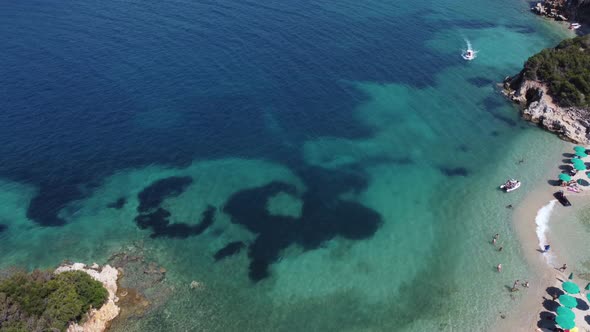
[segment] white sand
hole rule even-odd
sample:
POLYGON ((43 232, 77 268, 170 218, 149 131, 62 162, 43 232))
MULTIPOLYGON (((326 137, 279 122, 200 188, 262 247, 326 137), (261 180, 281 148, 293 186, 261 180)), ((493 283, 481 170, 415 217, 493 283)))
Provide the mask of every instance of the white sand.
MULTIPOLYGON (((530 288, 526 289, 521 288, 521 292, 527 292, 525 296, 513 312, 504 319, 499 320, 498 324, 491 329, 495 331, 552 331, 543 326, 539 327, 540 313, 548 311, 543 305, 545 299, 551 300, 551 295, 547 294, 547 288, 552 286, 561 289, 561 283, 566 280, 573 266, 568 266, 568 270, 563 273, 557 270, 565 261, 567 256, 559 244, 568 239, 559 239, 551 230, 551 220, 542 235, 537 233, 541 231, 535 221, 538 211, 549 203, 553 198, 553 193, 562 189, 574 207, 590 196, 590 187, 580 187, 586 189, 580 193, 573 193, 562 188, 548 185, 546 181, 559 174, 558 161, 561 156, 556 156, 556 164, 533 192, 528 195, 516 208, 513 218, 514 227, 519 237, 525 257, 535 274, 530 280, 530 288), (550 255, 544 254, 537 251, 540 247, 539 238, 543 239, 545 235, 547 243, 551 245, 550 255)), ((576 315, 575 322, 580 332, 590 331, 590 324, 584 319, 590 312, 573 309, 576 315)), ((583 288, 588 281, 575 280, 583 293, 574 296, 588 302, 583 288)), ((574 179, 588 179, 584 172, 578 172, 574 179)), ((558 202, 554 208, 559 209, 563 208, 558 202)), ((568 207, 568 213, 572 213, 574 209, 568 207)))

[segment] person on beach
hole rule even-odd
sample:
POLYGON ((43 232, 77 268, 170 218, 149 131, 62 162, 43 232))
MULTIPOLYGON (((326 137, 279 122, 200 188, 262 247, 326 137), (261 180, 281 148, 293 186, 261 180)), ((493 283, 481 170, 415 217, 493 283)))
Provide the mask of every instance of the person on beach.
POLYGON ((497 267, 497 271, 500 272, 501 272, 502 268, 502 264, 498 264, 497 267))
POLYGON ((563 266, 558 269, 560 272, 565 272, 566 268, 567 270, 567 266, 564 262, 563 266))
POLYGON ((518 290, 518 288, 519 280, 516 280, 513 285, 512 289, 510 290, 513 292, 518 290))
POLYGON ((523 283, 523 287, 528 288, 529 288, 529 283, 530 282, 526 281, 523 283))
POLYGON ((550 296, 552 296, 552 300, 555 301, 558 299, 558 295, 555 293, 550 296))
POLYGON ((496 234, 493 236, 492 243, 493 244, 495 245, 499 237, 499 234, 496 234))

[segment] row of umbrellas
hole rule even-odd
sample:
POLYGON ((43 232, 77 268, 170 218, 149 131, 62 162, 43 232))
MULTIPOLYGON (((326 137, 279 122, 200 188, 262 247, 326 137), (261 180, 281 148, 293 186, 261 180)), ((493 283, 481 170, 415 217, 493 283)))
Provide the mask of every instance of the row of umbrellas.
MULTIPOLYGON (((572 332, 578 331, 575 325, 574 318, 575 320, 575 313, 571 309, 577 307, 577 299, 570 295, 564 294, 558 297, 561 306, 556 309, 557 316, 555 320, 556 324, 562 328, 568 330, 572 332)), ((578 285, 572 281, 566 281, 562 283, 562 287, 564 291, 570 294, 576 294, 580 293, 580 289, 578 285)), ((590 290, 590 283, 588 283, 584 290, 590 290)), ((569 279, 571 280, 575 277, 572 272, 569 276, 569 279)), ((590 293, 586 294, 586 296, 590 302, 590 293)))
MULTIPOLYGON (((561 305, 561 306, 556 309, 557 316, 555 320, 556 324, 562 328, 570 331, 571 332, 578 332, 578 328, 575 325, 575 314, 571 309, 577 307, 577 299, 569 294, 577 294, 580 293, 580 289, 578 285, 572 281, 574 277, 573 273, 571 273, 568 278, 570 281, 566 281, 562 283, 563 290, 568 293, 561 295, 558 299, 561 305)), ((587 169, 584 161, 579 158, 587 157, 586 148, 582 146, 575 146, 574 148, 575 154, 578 158, 573 158, 571 161, 575 170, 582 171, 587 169)), ((559 180, 567 182, 571 181, 571 175, 563 173, 559 175, 559 180)), ((584 289, 590 291, 590 282, 584 289)), ((586 296, 589 302, 590 300, 590 292, 586 296)), ((590 178, 590 174, 586 175, 590 178)))
MULTIPOLYGON (((575 155, 579 158, 575 158, 571 159, 571 163, 572 163, 574 168, 578 171, 583 171, 587 169, 587 168, 584 162, 581 158, 588 157, 588 155, 586 152, 586 148, 582 146, 576 146, 574 147, 575 155)), ((567 174, 563 173, 559 175, 559 180, 567 182, 571 181, 571 176, 567 174)), ((590 174, 586 175, 590 178, 590 174)))

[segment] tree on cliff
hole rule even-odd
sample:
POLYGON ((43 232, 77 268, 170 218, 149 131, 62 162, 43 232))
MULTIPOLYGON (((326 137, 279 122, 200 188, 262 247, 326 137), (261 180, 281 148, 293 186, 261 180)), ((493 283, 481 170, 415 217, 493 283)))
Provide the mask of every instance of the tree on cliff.
POLYGON ((101 283, 91 278, 87 273, 80 271, 72 271, 55 274, 49 271, 34 270, 31 274, 20 272, 0 280, 0 331, 38 331, 65 330, 69 322, 82 320, 91 307, 99 308, 107 301, 108 293, 101 283))
POLYGON ((528 59, 523 70, 523 78, 529 80, 537 80, 547 84, 549 88, 549 93, 560 106, 590 107, 590 36, 583 36, 562 41, 557 47, 550 49, 546 49, 528 59))

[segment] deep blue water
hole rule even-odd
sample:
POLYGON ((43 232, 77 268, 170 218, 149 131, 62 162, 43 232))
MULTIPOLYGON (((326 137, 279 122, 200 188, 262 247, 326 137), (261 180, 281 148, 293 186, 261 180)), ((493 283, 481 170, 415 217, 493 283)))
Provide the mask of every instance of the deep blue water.
POLYGON ((351 119, 352 110, 364 98, 345 82, 353 81, 399 82, 419 86, 430 84, 433 74, 457 59, 438 58, 424 50, 421 42, 431 31, 385 18, 358 19, 328 11, 312 1, 296 1, 287 3, 227 1, 163 2, 116 1, 108 2, 23 2, 3 4, 0 34, 4 50, 1 55, 0 101, 1 177, 34 184, 41 190, 28 209, 28 216, 43 225, 60 225, 56 212, 67 202, 81 197, 80 184, 91 185, 115 170, 155 163, 182 165, 192 160, 231 155, 264 157, 298 164, 300 142, 310 136, 364 137, 370 131, 351 119), (292 143, 287 149, 264 128, 264 112, 271 112, 292 143), (164 122, 164 127, 140 128, 134 119, 145 112, 151 122, 164 122), (402 58, 395 51, 401 44, 404 51, 402 58), (354 46, 341 44, 354 39, 354 46), (168 115, 174 119, 166 125, 168 115))

